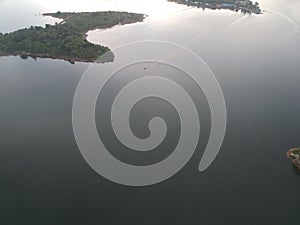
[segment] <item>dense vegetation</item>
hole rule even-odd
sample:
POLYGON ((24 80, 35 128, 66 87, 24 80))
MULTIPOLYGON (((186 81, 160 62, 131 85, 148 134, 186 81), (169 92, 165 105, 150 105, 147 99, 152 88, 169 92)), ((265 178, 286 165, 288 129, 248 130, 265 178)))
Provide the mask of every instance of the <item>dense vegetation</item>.
POLYGON ((300 155, 300 148, 296 148, 292 150, 293 153, 299 155, 300 155))
POLYGON ((63 21, 54 25, 47 24, 45 27, 33 26, 10 33, 4 34, 0 34, 0 55, 19 55, 23 57, 31 56, 32 57, 44 57, 65 59, 71 62, 80 61, 92 62, 109 50, 107 47, 92 44, 87 41, 85 34, 88 30, 99 28, 105 28, 120 24, 135 23, 133 22, 143 21, 145 15, 122 12, 106 12, 64 13, 59 12, 55 13, 49 13, 44 15, 63 19, 63 21))

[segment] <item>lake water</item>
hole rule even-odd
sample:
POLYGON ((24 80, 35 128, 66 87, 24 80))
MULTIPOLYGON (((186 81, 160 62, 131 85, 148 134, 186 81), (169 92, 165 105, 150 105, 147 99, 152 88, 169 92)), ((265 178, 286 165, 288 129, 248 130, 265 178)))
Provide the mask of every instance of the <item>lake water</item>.
POLYGON ((89 32, 88 41, 106 45, 112 48, 131 42, 145 40, 160 40, 177 43, 191 49, 205 60, 216 76, 223 90, 228 112, 227 132, 220 153, 209 169, 201 173, 197 170, 202 151, 198 151, 184 169, 167 181, 153 186, 138 188, 121 186, 106 180, 93 171, 83 159, 76 144, 72 129, 72 102, 78 82, 90 64, 84 63, 71 64, 62 60, 39 59, 22 60, 18 57, 0 57, 0 122, 1 126, 0 159, 0 224, 43 224, 47 225, 74 224, 129 224, 201 224, 205 225, 232 224, 297 224, 299 216, 300 175, 286 158, 285 154, 288 149, 299 145, 300 103, 299 85, 300 81, 300 3, 292 0, 260 1, 265 13, 259 16, 255 15, 247 16, 227 11, 215 11, 190 8, 161 0, 149 1, 128 0, 122 1, 99 0, 81 1, 42 1, 0 0, 0 32, 8 32, 27 26, 54 23, 54 19, 41 17, 39 13, 61 11, 85 11, 118 10, 144 13, 149 15, 145 22, 89 32))

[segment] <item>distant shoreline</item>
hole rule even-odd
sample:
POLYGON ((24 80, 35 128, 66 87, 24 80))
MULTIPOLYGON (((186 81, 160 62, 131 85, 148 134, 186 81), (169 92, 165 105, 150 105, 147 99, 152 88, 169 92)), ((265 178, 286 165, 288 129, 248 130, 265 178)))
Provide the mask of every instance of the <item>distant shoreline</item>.
POLYGON ((189 6, 195 6, 199 8, 202 8, 203 10, 207 8, 208 9, 216 10, 225 9, 238 12, 239 11, 240 11, 245 14, 262 14, 262 11, 258 3, 256 1, 253 5, 253 2, 249 0, 169 0, 167 1, 174 2, 175 2, 179 4, 183 4, 189 6))

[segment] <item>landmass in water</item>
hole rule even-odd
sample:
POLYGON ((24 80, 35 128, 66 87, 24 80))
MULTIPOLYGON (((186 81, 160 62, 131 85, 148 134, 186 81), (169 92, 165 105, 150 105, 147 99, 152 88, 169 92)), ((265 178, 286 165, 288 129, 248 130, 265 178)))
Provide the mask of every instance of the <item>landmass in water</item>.
MULTIPOLYGON (((99 28, 108 28, 120 24, 126 24, 144 21, 144 15, 124 12, 110 12, 94 12, 72 13, 65 12, 49 13, 42 14, 45 16, 51 16, 57 18, 62 19, 62 22, 51 25, 47 23, 45 27, 37 26, 32 26, 29 28, 21 29, 11 33, 0 34, 0 56, 17 55, 21 56, 23 58, 31 57, 36 58, 38 57, 43 58, 63 59, 75 64, 76 61, 89 62, 93 62, 105 53, 110 52, 109 48, 99 45, 92 44, 86 40, 86 33, 87 31, 99 28)), ((113 61, 114 57, 112 53, 103 61, 113 61)))
POLYGON ((295 166, 297 168, 300 170, 300 148, 292 148, 294 149, 290 149, 287 153, 287 156, 292 162, 295 166))
POLYGON ((203 8, 203 9, 207 8, 212 9, 227 9, 235 11, 241 11, 241 12, 246 14, 246 13, 250 14, 254 13, 255 14, 261 14, 262 10, 260 9, 259 4, 258 2, 253 3, 252 1, 248 0, 167 0, 169 1, 176 2, 182 4, 184 4, 190 6, 196 6, 199 8, 203 8))

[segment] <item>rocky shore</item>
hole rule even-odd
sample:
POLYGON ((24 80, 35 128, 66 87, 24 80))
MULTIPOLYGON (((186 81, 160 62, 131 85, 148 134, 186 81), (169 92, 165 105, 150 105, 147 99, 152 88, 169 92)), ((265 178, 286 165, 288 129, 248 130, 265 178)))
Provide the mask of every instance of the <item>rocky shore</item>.
POLYGON ((290 149, 286 154, 287 156, 296 168, 300 170, 300 148, 292 148, 294 149, 290 149))

